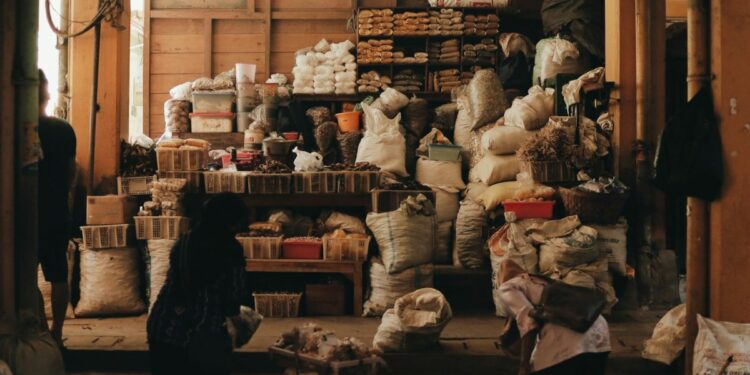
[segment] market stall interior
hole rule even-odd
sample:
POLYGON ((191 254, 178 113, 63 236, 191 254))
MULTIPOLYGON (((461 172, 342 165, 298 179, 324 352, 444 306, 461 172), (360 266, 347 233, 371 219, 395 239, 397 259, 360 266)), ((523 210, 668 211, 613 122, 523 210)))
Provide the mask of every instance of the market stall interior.
POLYGON ((340 338, 316 325, 297 326, 272 347, 275 356, 289 362, 300 350, 314 361, 369 359, 373 354, 431 350, 439 343, 441 332, 455 314, 506 317, 497 279, 500 262, 510 258, 530 273, 540 273, 565 283, 598 290, 606 296, 605 316, 632 309, 636 271, 627 239, 629 225, 625 215, 631 188, 615 177, 611 135, 617 125, 607 111, 612 85, 604 80, 602 30, 594 28, 582 39, 579 28, 549 30, 536 15, 509 12, 500 6, 466 7, 462 1, 433 1, 422 7, 355 7, 350 21, 354 31, 347 40, 321 40, 286 56, 294 62, 290 72, 276 72, 267 65, 264 82, 256 82, 258 66, 238 59, 232 68, 213 77, 194 76, 171 88, 163 106, 164 133, 155 140, 143 134, 122 143, 118 195, 89 196, 81 240, 69 257, 76 276, 72 316, 106 318, 147 314, 164 282, 173 245, 196 221, 200 205, 214 193, 236 193, 244 199, 252 222, 237 238, 244 250, 251 293, 246 302, 266 318, 285 318, 352 315, 378 322, 373 338, 340 338), (430 313, 432 322, 409 321, 409 309, 430 313))

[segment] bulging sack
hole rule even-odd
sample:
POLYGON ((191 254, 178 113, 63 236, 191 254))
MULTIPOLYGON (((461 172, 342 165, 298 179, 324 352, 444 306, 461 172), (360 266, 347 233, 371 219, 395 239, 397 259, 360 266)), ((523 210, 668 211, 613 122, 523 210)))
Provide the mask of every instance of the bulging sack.
POLYGON ((456 219, 459 208, 459 190, 451 187, 441 186, 435 186, 427 185, 435 192, 436 200, 435 205, 438 224, 448 221, 452 222, 456 219))
POLYGON ((667 365, 671 365, 685 347, 686 321, 685 323, 686 309, 685 304, 680 304, 672 309, 660 319, 654 328, 652 336, 644 342, 644 348, 642 352, 642 357, 667 365))
POLYGON ((507 102, 500 79, 496 73, 489 69, 477 71, 465 90, 472 119, 471 126, 472 130, 495 121, 501 116, 508 106, 507 102))
POLYGON ((467 188, 461 176, 461 163, 457 161, 456 162, 448 161, 437 161, 424 158, 418 158, 416 166, 415 180, 425 185, 441 186, 450 187, 461 190, 467 188))
POLYGON ((485 253, 484 241, 486 230, 486 214, 482 206, 470 200, 465 199, 461 202, 457 216, 456 223, 456 229, 454 251, 461 265, 467 268, 472 269, 481 268, 484 261, 485 253))
POLYGON ((750 324, 746 324, 714 321, 698 314, 698 332, 695 342, 693 364, 693 374, 705 375, 718 374, 727 362, 727 358, 731 356, 733 359, 725 369, 725 374, 750 374, 750 357, 746 354, 750 353, 750 324))
POLYGON ((433 268, 432 264, 425 264, 403 270, 397 273, 388 273, 385 268, 382 262, 379 258, 373 258, 370 264, 370 285, 371 289, 368 299, 364 304, 363 315, 367 317, 381 316, 387 309, 392 308, 396 300, 404 295, 419 289, 433 286, 433 268))
POLYGON ((514 154, 526 140, 536 133, 516 127, 510 126, 497 126, 485 132, 481 139, 481 148, 487 153, 495 155, 505 155, 514 154))
POLYGON ((130 315, 142 313, 146 307, 140 296, 140 279, 138 262, 140 258, 138 250, 134 248, 124 248, 93 250, 81 248, 80 255, 80 299, 75 309, 76 317, 90 317, 120 315, 130 315))
POLYGON ((356 162, 368 162, 381 168, 381 170, 401 176, 407 176, 405 162, 406 150, 405 139, 399 130, 400 114, 392 119, 387 118, 383 112, 366 104, 363 104, 367 126, 364 136, 359 144, 357 153, 356 162))
POLYGON ((520 128, 527 130, 537 130, 545 126, 554 111, 555 97, 555 93, 553 89, 543 89, 539 86, 535 86, 529 89, 529 94, 522 98, 518 98, 513 101, 512 106, 505 111, 505 125, 520 128))
POLYGON ((169 261, 172 250, 176 242, 175 240, 147 240, 147 247, 149 254, 149 274, 150 278, 149 293, 149 312, 156 301, 159 294, 165 282, 169 268, 169 261))
POLYGON ((625 275, 627 267, 627 237, 628 225, 625 218, 621 217, 616 224, 606 226, 602 225, 591 225, 598 233, 596 246, 601 254, 609 253, 609 268, 613 271, 620 275, 625 275))
POLYGON ((486 154, 482 159, 470 172, 469 180, 473 182, 482 182, 488 185, 493 185, 502 182, 515 180, 517 174, 520 173, 520 165, 516 155, 507 155, 497 156, 499 155, 486 154))

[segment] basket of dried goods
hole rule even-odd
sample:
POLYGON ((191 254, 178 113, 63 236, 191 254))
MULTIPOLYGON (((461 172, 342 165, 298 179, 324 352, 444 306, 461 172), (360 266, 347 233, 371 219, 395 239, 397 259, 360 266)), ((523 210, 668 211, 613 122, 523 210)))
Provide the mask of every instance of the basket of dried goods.
POLYGON ((584 223, 612 224, 616 223, 622 212, 629 196, 628 188, 621 182, 615 178, 599 178, 584 183, 571 189, 560 188, 560 194, 567 215, 578 215, 579 219, 584 223))

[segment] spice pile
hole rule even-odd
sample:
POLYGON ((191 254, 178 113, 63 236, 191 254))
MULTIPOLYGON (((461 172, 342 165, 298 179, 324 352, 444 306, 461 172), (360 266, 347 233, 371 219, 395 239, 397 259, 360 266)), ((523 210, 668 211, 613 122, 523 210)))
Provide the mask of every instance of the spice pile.
MULTIPOLYGON (((386 40, 370 39, 367 41, 360 41, 357 45, 357 64, 377 64, 381 63, 386 64, 392 63, 394 58, 393 45, 393 40, 386 40)), ((399 56, 403 57, 403 53, 399 56)))
POLYGON ((448 8, 444 8, 439 10, 433 10, 429 11, 429 36, 458 36, 462 35, 465 27, 462 21, 463 12, 448 8))
POLYGON ((365 36, 389 36, 393 35, 394 22, 393 11, 389 9, 374 9, 370 10, 364 10, 360 11, 357 17, 357 25, 359 34, 365 36))

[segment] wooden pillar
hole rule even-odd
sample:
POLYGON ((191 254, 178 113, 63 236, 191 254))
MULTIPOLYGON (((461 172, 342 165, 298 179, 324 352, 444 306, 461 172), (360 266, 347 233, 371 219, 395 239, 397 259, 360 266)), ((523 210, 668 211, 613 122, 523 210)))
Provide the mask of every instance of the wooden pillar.
MULTIPOLYGON (((128 127, 127 108, 128 104, 129 66, 129 18, 130 0, 123 0, 123 6, 126 10, 121 14, 120 23, 127 28, 119 31, 107 22, 102 23, 99 74, 98 104, 100 108, 97 117, 94 181, 95 186, 99 185, 105 177, 110 179, 117 175, 119 160, 119 144, 121 136, 128 127)), ((77 160, 87 175, 89 149, 88 144, 88 120, 90 107, 91 85, 91 76, 93 60, 93 33, 89 32, 73 39, 70 44, 70 54, 71 58, 70 69, 71 112, 69 117, 77 137, 77 160)), ((71 0, 71 18, 77 20, 89 20, 97 10, 98 0, 71 0)), ((79 30, 80 25, 73 25, 73 31, 79 30)))

